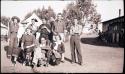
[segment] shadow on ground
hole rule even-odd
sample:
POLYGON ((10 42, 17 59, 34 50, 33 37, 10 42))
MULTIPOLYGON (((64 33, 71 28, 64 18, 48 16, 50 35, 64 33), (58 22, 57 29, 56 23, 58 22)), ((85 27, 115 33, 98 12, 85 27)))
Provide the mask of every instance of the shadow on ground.
POLYGON ((96 38, 81 38, 81 43, 93 45, 99 46, 103 46, 116 47, 122 47, 124 46, 120 46, 117 44, 108 43, 101 41, 103 40, 98 39, 98 37, 94 37, 96 38))

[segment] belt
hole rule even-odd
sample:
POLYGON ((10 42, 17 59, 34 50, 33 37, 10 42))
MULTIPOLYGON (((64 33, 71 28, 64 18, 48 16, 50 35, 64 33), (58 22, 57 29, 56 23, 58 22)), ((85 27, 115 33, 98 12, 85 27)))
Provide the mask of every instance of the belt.
POLYGON ((18 33, 16 32, 9 32, 12 33, 18 33))
POLYGON ((72 34, 72 36, 80 35, 78 34, 80 33, 76 33, 72 34))

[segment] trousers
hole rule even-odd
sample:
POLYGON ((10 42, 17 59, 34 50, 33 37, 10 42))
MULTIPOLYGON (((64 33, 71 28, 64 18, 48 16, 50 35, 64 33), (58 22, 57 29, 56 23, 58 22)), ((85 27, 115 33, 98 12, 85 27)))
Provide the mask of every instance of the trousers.
POLYGON ((9 46, 9 47, 7 55, 13 55, 11 56, 16 55, 14 56, 18 55, 19 52, 18 47, 18 41, 17 34, 15 33, 11 33, 10 37, 9 46))
POLYGON ((77 35, 72 35, 70 39, 70 44, 71 52, 71 56, 72 62, 76 62, 75 50, 76 48, 76 53, 78 58, 78 62, 81 63, 82 63, 82 57, 80 45, 80 36, 76 34, 77 35))

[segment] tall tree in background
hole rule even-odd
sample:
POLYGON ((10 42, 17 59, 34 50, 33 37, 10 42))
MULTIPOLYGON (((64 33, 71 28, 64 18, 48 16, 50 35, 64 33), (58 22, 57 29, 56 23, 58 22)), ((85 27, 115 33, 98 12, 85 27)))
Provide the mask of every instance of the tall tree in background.
POLYGON ((65 11, 67 11, 65 15, 65 17, 71 19, 75 17, 78 17, 82 19, 83 24, 86 24, 86 20, 87 22, 88 20, 92 22, 92 23, 97 25, 98 27, 98 24, 101 20, 101 16, 98 12, 97 14, 96 7, 92 2, 92 0, 76 0, 76 4, 72 3, 71 3, 67 6, 67 10, 65 11))
POLYGON ((55 19, 55 14, 52 8, 49 6, 47 10, 46 8, 45 10, 44 5, 42 9, 38 8, 39 9, 33 10, 33 11, 28 13, 25 17, 25 19, 29 18, 32 14, 32 13, 36 13, 37 16, 42 19, 44 18, 48 20, 51 18, 49 17, 54 17, 55 19))

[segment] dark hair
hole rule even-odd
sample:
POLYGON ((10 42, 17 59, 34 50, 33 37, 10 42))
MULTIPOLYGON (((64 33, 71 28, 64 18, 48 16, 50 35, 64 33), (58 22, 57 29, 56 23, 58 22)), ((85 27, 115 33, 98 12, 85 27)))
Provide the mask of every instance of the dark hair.
POLYGON ((18 24, 20 21, 19 17, 15 16, 14 15, 11 19, 13 22, 15 18, 16 19, 17 19, 18 24))
POLYGON ((39 39, 39 43, 41 43, 41 38, 45 38, 46 41, 47 39, 47 37, 43 35, 44 36, 40 36, 39 39))
POLYGON ((30 20, 35 20, 33 21, 38 22, 37 19, 34 18, 30 20))
POLYGON ((26 28, 25 32, 26 31, 28 30, 26 29, 29 29, 32 34, 32 29, 31 28, 26 28))
POLYGON ((62 14, 60 13, 57 14, 62 16, 62 14))

